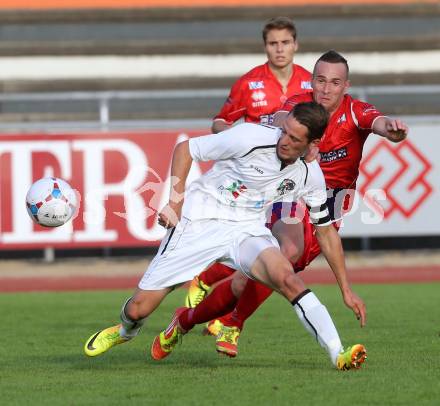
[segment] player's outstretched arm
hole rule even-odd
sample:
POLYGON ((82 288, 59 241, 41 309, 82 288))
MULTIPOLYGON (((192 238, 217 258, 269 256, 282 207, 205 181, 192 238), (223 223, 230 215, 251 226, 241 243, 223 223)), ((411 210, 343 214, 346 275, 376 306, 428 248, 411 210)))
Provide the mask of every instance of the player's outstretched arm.
POLYGON ((374 133, 382 136, 395 143, 403 141, 407 137, 409 129, 407 125, 403 121, 399 119, 395 119, 387 117, 379 117, 374 121, 372 129, 374 133))
POLYGON ((366 325, 366 307, 362 299, 353 292, 348 281, 342 244, 338 233, 332 225, 325 226, 316 226, 316 235, 322 252, 335 275, 343 296, 343 299, 346 305, 353 310, 362 327, 366 325))
POLYGON ((189 150, 189 143, 187 140, 176 145, 173 155, 171 170, 171 182, 169 203, 160 211, 158 221, 160 225, 166 228, 174 227, 179 222, 182 207, 185 189, 185 185, 191 166, 193 160, 189 150))

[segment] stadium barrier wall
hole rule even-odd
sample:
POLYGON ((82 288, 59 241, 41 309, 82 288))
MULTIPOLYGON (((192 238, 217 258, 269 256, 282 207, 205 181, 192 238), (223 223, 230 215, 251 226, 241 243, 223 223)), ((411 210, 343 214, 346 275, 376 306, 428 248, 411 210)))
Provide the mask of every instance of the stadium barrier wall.
MULTIPOLYGON (((175 144, 189 137, 204 135, 207 131, 146 131, 130 132, 54 134, 0 135, 0 250, 41 248, 131 247, 157 246, 165 230, 157 224, 156 210, 164 206, 168 198, 170 161, 175 144), (73 221, 59 228, 47 229, 34 224, 26 213, 25 196, 32 182, 44 176, 55 176, 65 179, 80 193, 80 209, 73 221)), ((342 232, 344 236, 355 237, 430 235, 440 235, 440 218, 437 214, 440 206, 440 174, 437 152, 440 148, 440 122, 433 124, 422 122, 411 126, 411 139, 399 144, 392 144, 376 136, 370 137, 366 144, 358 185, 360 193, 356 194, 352 211, 347 215, 342 232)), ((210 167, 210 163, 194 164, 188 180, 193 180, 210 167)))

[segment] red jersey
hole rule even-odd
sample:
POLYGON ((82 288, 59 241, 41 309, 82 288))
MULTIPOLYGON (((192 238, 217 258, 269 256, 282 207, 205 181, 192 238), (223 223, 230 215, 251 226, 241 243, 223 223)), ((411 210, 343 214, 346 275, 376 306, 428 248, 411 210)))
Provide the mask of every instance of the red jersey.
MULTIPOLYGON (((371 104, 354 99, 349 95, 345 95, 341 104, 331 117, 319 145, 319 149, 321 157, 320 166, 324 174, 328 189, 355 189, 356 183, 359 173, 359 167, 362 156, 362 152, 364 144, 369 134, 371 133, 373 124, 376 119, 385 115, 380 112, 371 104)), ((282 109, 283 110, 290 111, 292 107, 296 104, 313 100, 313 93, 301 94, 288 99, 282 109)))
POLYGON ((270 69, 267 62, 263 65, 257 66, 237 80, 232 87, 229 95, 221 110, 214 118, 214 120, 223 120, 229 125, 231 125, 240 118, 244 118, 246 122, 265 124, 272 124, 273 118, 273 114, 280 109, 289 97, 311 90, 311 73, 299 65, 293 65, 293 73, 288 84, 286 93, 283 92, 282 86, 270 69))

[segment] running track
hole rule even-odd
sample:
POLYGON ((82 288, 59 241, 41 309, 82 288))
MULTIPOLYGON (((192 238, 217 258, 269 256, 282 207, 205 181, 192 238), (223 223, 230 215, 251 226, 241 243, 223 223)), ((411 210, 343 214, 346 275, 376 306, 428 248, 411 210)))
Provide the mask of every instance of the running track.
MULTIPOLYGON (((0 292, 58 291, 102 290, 121 289, 131 289, 137 286, 140 276, 131 276, 114 276, 104 277, 88 276, 44 277, 8 277, 0 278, 0 292)), ((440 282, 440 265, 429 265, 431 266, 415 267, 357 268, 349 270, 349 278, 351 282, 356 284, 379 283, 407 283, 440 282)), ((329 270, 325 268, 315 268, 302 273, 303 280, 308 284, 331 284, 335 283, 335 279, 329 270)))

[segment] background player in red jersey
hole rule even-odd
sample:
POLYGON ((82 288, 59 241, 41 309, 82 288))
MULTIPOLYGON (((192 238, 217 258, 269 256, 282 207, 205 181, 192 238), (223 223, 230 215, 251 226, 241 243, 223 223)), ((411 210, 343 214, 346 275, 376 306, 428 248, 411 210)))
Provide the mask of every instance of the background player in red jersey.
POLYGON ((295 94, 302 93, 311 89, 311 73, 300 66, 293 63, 294 55, 298 48, 296 28, 291 19, 284 17, 277 17, 268 21, 264 27, 262 33, 267 60, 265 64, 255 67, 236 81, 233 85, 229 95, 220 112, 215 116, 212 126, 213 133, 217 133, 226 129, 239 119, 243 119, 247 122, 266 124, 272 124, 273 113, 279 110, 287 99, 295 94))
MULTIPOLYGON (((219 113, 215 116, 212 126, 212 132, 217 133, 226 129, 232 125, 238 120, 243 119, 247 122, 266 124, 272 124, 273 114, 281 108, 288 98, 296 94, 300 94, 311 90, 311 73, 302 67, 293 63, 294 55, 298 48, 296 28, 292 20, 286 17, 277 17, 268 21, 263 28, 262 35, 268 61, 264 64, 256 67, 241 77, 233 84, 229 96, 219 113)), ((232 271, 221 264, 214 264, 211 268, 199 275, 191 284, 188 295, 185 301, 186 306, 193 307, 201 301, 212 284, 232 275, 232 271)), ((288 233, 280 222, 272 230, 274 235, 285 247, 289 246, 291 251, 302 242, 295 237, 299 234, 294 232, 295 226, 291 226, 288 233), (282 235, 285 241, 280 240, 282 235)), ((290 252, 289 257, 298 253, 290 252)))
MULTIPOLYGON (((320 57, 315 65, 312 83, 313 93, 294 96, 287 101, 281 112, 277 113, 275 117, 276 124, 282 121, 282 116, 296 104, 305 101, 314 100, 322 104, 330 114, 330 120, 319 146, 321 158, 320 164, 325 177, 328 190, 328 204, 335 225, 338 229, 343 210, 347 210, 347 201, 353 195, 349 192, 355 188, 358 175, 363 146, 368 136, 372 132, 385 137, 393 142, 399 142, 405 139, 409 130, 401 120, 388 118, 370 104, 354 99, 346 93, 349 87, 348 75, 349 71, 347 61, 335 51, 329 51, 320 57)), ((212 329, 219 329, 216 346, 218 351, 234 357, 237 353, 237 341, 244 322, 271 293, 268 288, 249 280, 235 308, 231 314, 212 325, 212 329)), ((303 247, 298 247, 298 251, 302 251, 302 256, 293 264, 296 272, 303 270, 320 252, 319 246, 307 218, 303 218, 303 247)), ((222 301, 216 300, 214 288, 212 297, 198 305, 206 309, 205 314, 206 320, 213 319, 215 314, 221 314, 222 301), (215 303, 215 306, 209 306, 209 302, 215 303)), ((271 225, 280 219, 281 209, 272 213, 271 225)), ((292 209, 291 216, 295 215, 292 209)))

